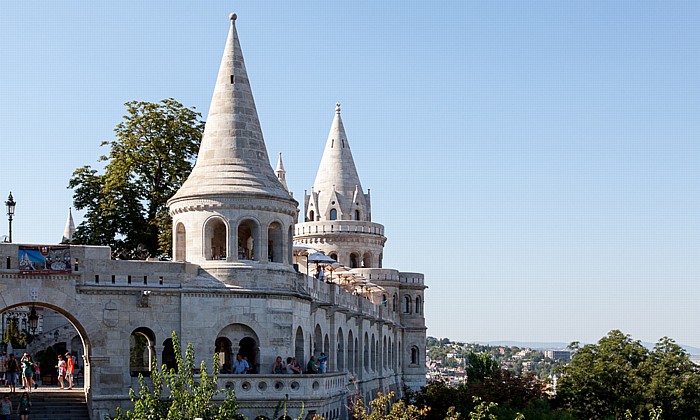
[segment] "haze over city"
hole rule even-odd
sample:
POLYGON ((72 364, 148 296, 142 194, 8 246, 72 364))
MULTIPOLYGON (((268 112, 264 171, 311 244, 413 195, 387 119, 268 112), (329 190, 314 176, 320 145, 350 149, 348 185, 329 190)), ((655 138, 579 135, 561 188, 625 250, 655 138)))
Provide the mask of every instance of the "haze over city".
POLYGON ((700 143, 700 90, 698 57, 700 4, 691 1, 665 2, 418 2, 240 2, 132 1, 102 4, 70 1, 0 4, 1 96, 0 195, 12 191, 17 203, 13 240, 22 243, 58 243, 73 199, 67 183, 74 169, 86 165, 100 168, 101 141, 110 139, 124 112, 124 101, 156 101, 171 97, 207 115, 230 11, 238 14, 237 24, 269 155, 283 154, 288 184, 298 201, 311 188, 336 105, 340 101, 348 138, 363 186, 372 192, 374 221, 384 224, 389 242, 383 266, 425 273, 427 335, 465 341, 595 341, 614 328, 651 343, 666 335, 683 344, 700 347, 700 333, 691 321, 698 319, 700 219, 700 143))

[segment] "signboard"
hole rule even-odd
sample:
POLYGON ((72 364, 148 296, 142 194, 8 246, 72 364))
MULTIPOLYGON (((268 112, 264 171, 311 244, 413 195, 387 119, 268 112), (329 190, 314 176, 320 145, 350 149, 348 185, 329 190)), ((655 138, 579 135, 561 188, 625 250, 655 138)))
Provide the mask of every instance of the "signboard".
POLYGON ((62 274, 72 272, 71 265, 70 246, 32 246, 20 245, 18 252, 19 269, 22 274, 62 274))

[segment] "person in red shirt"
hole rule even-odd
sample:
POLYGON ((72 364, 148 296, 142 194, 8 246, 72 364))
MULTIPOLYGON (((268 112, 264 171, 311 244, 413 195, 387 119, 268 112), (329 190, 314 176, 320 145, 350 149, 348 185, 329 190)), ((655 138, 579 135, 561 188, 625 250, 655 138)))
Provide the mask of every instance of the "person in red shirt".
POLYGON ((74 366, 74 362, 72 357, 70 353, 66 353, 65 358, 66 356, 66 380, 67 378, 69 384, 69 388, 67 389, 73 389, 73 380, 74 366))

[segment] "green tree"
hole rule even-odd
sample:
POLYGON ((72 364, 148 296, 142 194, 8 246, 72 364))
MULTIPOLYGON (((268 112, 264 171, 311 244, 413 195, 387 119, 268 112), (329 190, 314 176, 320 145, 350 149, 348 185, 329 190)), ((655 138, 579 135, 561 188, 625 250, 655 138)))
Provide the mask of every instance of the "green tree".
POLYGON ((207 420, 227 420, 244 418, 237 411, 238 404, 233 390, 224 390, 218 389, 217 384, 219 365, 218 354, 214 355, 211 373, 207 373, 206 365, 203 360, 200 365, 200 372, 197 378, 194 373, 194 350, 192 344, 188 345, 183 359, 177 334, 173 332, 172 339, 177 368, 168 370, 165 365, 158 367, 154 360, 150 378, 150 385, 143 376, 139 374, 139 392, 130 388, 130 398, 134 406, 132 410, 125 411, 118 407, 116 420, 141 420, 156 419, 179 420, 190 420, 194 418, 201 418, 207 420), (213 400, 218 394, 224 394, 223 401, 219 404, 215 404, 213 400))
POLYGON ((486 378, 489 377, 500 370, 499 364, 487 353, 478 353, 470 352, 467 357, 468 365, 466 369, 467 375, 467 379, 470 384, 481 382, 486 378))
POLYGON ((403 400, 399 400, 392 402, 395 396, 394 392, 385 395, 379 392, 377 397, 369 403, 370 408, 366 407, 362 400, 358 399, 352 407, 352 415, 354 419, 361 420, 415 420, 424 418, 430 409, 428 408, 419 408, 414 405, 408 404, 403 400))
POLYGON ((191 171, 201 140, 204 124, 199 113, 185 107, 174 99, 166 99, 158 103, 132 101, 125 104, 127 112, 115 129, 115 139, 101 144, 110 147, 109 155, 99 157, 106 162, 104 175, 89 166, 77 168, 68 184, 74 191, 74 206, 80 210, 85 210, 85 220, 76 228, 75 243, 112 246, 116 256, 123 258, 142 258, 149 255, 169 254, 171 250, 172 234, 166 202, 184 182, 191 171))
POLYGON ((562 404, 575 410, 584 418, 625 418, 627 412, 638 418, 650 417, 653 410, 661 409, 667 418, 700 419, 700 374, 684 350, 667 338, 661 339, 650 353, 640 342, 614 329, 596 344, 581 346, 573 342, 571 347, 576 351, 570 365, 562 368, 562 376, 558 384, 557 397, 562 404))

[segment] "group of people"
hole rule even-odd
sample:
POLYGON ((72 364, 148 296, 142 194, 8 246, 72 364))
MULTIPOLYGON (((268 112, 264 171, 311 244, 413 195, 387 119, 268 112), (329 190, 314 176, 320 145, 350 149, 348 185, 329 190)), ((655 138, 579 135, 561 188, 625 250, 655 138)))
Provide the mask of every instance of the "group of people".
MULTIPOLYGON (((37 389, 40 381, 41 376, 40 363, 32 359, 31 355, 25 352, 20 360, 17 360, 13 353, 8 356, 6 350, 0 357, 0 373, 2 385, 10 387, 10 393, 15 393, 17 385, 21 377, 21 389, 25 389, 27 393, 31 393, 33 389, 37 389)), ((75 370, 75 361, 69 352, 64 355, 58 355, 58 361, 56 367, 58 374, 58 379, 61 389, 73 389, 74 385, 73 379, 75 370)))
POLYGON ((10 420, 13 413, 18 412, 20 420, 28 420, 30 412, 31 405, 31 401, 28 392, 23 392, 18 402, 17 407, 14 411, 13 409, 13 405, 10 399, 10 394, 5 394, 0 402, 0 419, 5 420, 10 420))
MULTIPOLYGON (((301 368, 297 362, 295 357, 287 357, 285 364, 281 356, 278 356, 275 361, 272 367, 272 374, 299 374, 303 373, 301 368)), ((305 373, 310 374, 326 373, 327 357, 323 351, 317 359, 313 354, 307 364, 305 373)))

